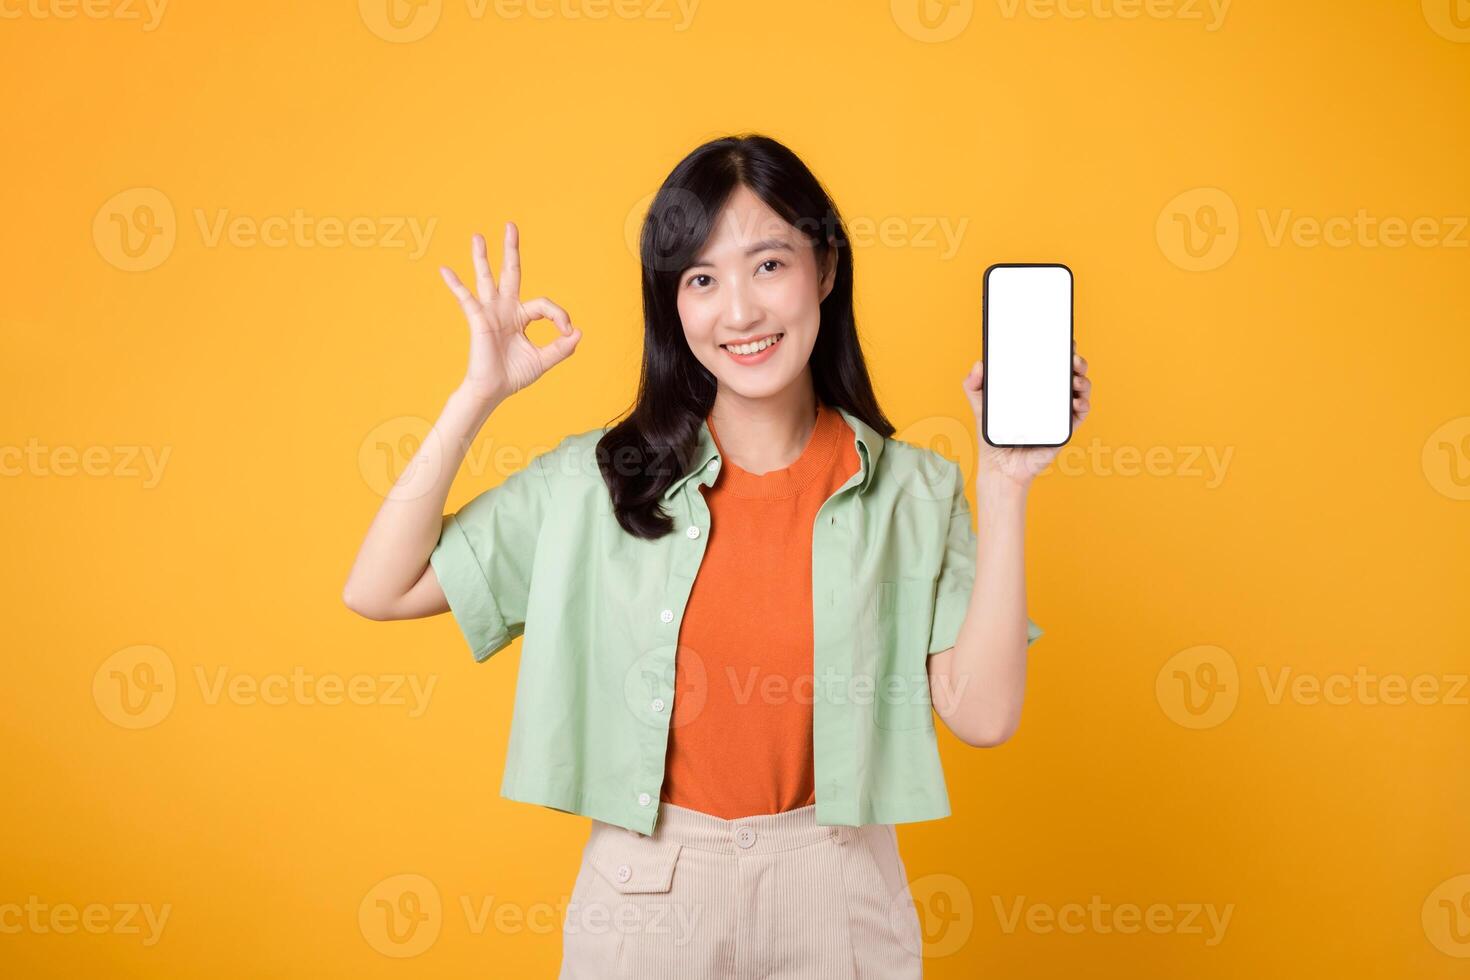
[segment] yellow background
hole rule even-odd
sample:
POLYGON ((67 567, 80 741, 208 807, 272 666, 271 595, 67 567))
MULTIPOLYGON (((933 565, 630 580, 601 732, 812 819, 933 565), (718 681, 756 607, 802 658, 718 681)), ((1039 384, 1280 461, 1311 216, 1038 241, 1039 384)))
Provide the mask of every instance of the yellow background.
POLYGON ((143 7, 4 0, 0 255, 7 636, 0 699, 0 903, 168 909, 160 941, 119 928, 0 931, 0 975, 20 977, 552 977, 561 937, 543 910, 568 896, 587 820, 498 798, 520 644, 477 667, 450 618, 383 625, 354 617, 339 601, 348 566, 388 483, 463 372, 465 327, 435 268, 447 262, 467 276, 470 233, 521 225, 526 296, 551 295, 586 333, 577 355, 495 414, 449 499, 453 508, 565 434, 605 424, 633 398, 641 336, 637 260, 627 241, 640 204, 684 153, 715 135, 754 129, 785 141, 812 166, 850 221, 874 228, 856 251, 858 323, 884 407, 905 434, 973 465, 973 430, 959 381, 980 350, 980 271, 992 261, 1064 261, 1077 272, 1076 332, 1096 386, 1092 413, 1059 467, 1037 479, 1029 508, 1029 611, 1047 635, 1034 647, 1023 726, 1004 748, 973 751, 940 729, 954 816, 899 828, 937 977, 1470 977, 1470 800, 1467 656, 1470 232, 1453 228, 1470 210, 1470 34, 1437 2, 1233 2, 1219 21, 1204 3, 1071 0, 1070 13, 994 0, 917 9, 913 4, 702 1, 686 25, 670 3, 604 9, 569 0, 547 18, 448 0, 398 12, 418 40, 390 40, 383 3, 171 3, 151 30, 143 7), (409 675, 436 686, 420 717, 386 695, 370 705, 210 694, 218 676, 257 682, 296 671, 343 680, 409 675), (1225 933, 1004 926, 1016 902, 1061 914, 1094 902, 1230 909, 1225 933), (407 958, 371 932, 376 895, 406 873, 427 878, 442 906, 407 958), (310 236, 276 247, 208 234, 222 214, 256 224, 299 211, 315 220, 369 218, 364 244, 329 247, 310 236), (1438 232, 1394 248, 1357 231, 1340 247, 1271 236, 1280 218, 1350 218, 1362 210, 1438 232), (157 723, 129 729, 112 692, 143 658, 156 668, 157 723), (422 256, 375 238, 395 217, 435 223, 422 256), (139 261, 122 254, 118 219, 162 230, 139 261), (1366 703, 1422 674, 1438 687, 1428 703, 1366 703), (1315 677, 1346 697, 1272 696, 1281 677, 1315 677), (492 899, 540 925, 466 916, 492 899), (1185 228, 1220 248, 1202 260, 1183 247, 1185 228), (1196 712, 1210 678, 1228 711, 1196 712), (129 454, 169 454, 158 480, 129 454), (946 226, 964 229, 951 255, 934 230, 946 226))

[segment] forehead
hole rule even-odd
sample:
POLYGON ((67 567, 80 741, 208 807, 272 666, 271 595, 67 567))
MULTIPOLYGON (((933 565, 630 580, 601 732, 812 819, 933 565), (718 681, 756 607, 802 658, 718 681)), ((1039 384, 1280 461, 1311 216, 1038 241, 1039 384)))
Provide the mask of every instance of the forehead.
POLYGON ((710 234, 701 253, 706 256, 732 250, 742 250, 756 243, 769 240, 785 242, 797 250, 807 243, 804 236, 747 187, 740 185, 732 193, 713 222, 710 234))

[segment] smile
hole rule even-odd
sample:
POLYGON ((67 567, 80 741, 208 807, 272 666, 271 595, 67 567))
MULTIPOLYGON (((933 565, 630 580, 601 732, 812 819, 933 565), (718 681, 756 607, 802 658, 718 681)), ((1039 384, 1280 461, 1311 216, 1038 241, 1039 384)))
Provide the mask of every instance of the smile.
POLYGON ((736 361, 742 363, 753 363, 759 360, 763 360, 779 344, 785 333, 776 333, 746 343, 729 345, 725 344, 718 345, 723 349, 736 361))

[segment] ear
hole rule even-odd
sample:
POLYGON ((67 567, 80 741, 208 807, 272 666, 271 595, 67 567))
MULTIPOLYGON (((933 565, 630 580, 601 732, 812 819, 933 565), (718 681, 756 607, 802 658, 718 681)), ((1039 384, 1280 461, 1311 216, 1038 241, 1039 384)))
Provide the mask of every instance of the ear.
POLYGON ((835 283, 835 277, 837 266, 837 250, 835 244, 829 241, 825 252, 820 287, 820 301, 824 301, 830 293, 835 283))

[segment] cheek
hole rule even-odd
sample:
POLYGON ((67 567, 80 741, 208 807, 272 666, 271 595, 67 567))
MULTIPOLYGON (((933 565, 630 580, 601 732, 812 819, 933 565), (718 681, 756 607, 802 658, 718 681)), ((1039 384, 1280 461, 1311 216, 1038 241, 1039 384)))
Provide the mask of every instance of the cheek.
POLYGON ((676 306, 686 337, 692 342, 700 339, 701 335, 707 333, 708 327, 706 319, 700 311, 699 304, 688 298, 687 294, 681 294, 677 300, 676 306))
POLYGON ((796 326, 809 321, 815 323, 820 317, 820 302, 815 277, 794 275, 785 278, 769 297, 770 309, 790 325, 796 326))

